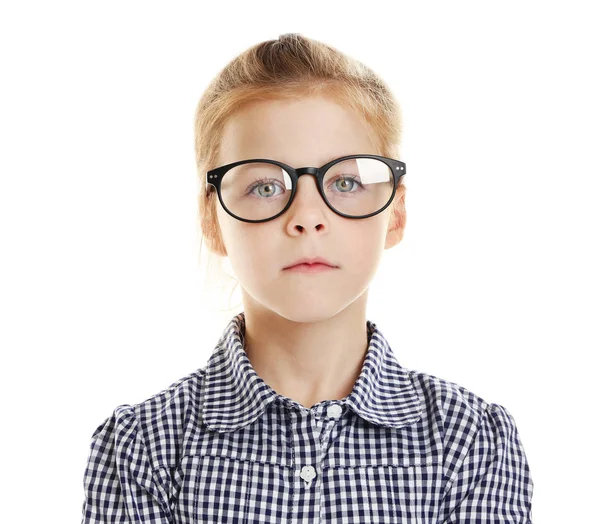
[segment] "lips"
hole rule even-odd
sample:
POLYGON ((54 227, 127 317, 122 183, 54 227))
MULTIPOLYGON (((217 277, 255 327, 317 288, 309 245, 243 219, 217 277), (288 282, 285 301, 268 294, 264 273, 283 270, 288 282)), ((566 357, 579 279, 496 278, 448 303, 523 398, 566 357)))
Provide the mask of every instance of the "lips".
POLYGON ((312 266, 316 266, 323 265, 331 267, 338 267, 337 265, 331 262, 326 259, 321 257, 317 257, 309 258, 306 257, 301 259, 297 260, 284 268, 284 269, 288 269, 295 266, 301 265, 312 266))
POLYGON ((329 265, 317 263, 315 264, 309 264, 304 263, 300 264, 297 264, 291 267, 285 268, 285 271, 296 273, 316 274, 319 273, 332 271, 337 268, 329 265))

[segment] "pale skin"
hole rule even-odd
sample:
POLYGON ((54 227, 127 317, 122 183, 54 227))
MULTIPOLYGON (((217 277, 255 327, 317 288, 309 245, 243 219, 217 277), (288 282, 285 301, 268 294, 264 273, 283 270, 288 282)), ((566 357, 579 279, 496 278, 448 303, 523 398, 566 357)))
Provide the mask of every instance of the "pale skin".
MULTIPOLYGON (((314 176, 301 176, 293 204, 284 214, 273 220, 261 223, 245 223, 234 218, 217 205, 218 222, 231 266, 239 281, 246 321, 245 350, 256 373, 278 393, 295 400, 307 409, 324 400, 340 400, 349 394, 359 376, 367 351, 366 310, 369 284, 374 276, 383 252, 399 243, 403 237, 404 222, 393 218, 392 204, 378 215, 359 220, 342 217, 330 210, 320 196, 314 176), (316 274, 307 274, 285 271, 284 267, 304 256, 322 256, 340 268, 316 274)), ((219 165, 250 158, 267 158, 280 161, 294 167, 320 166, 335 158, 351 154, 377 154, 373 130, 352 111, 327 98, 319 96, 294 100, 262 100, 245 106, 228 120, 222 137, 219 165)), ((404 191, 397 190, 395 199, 404 199, 404 191)))

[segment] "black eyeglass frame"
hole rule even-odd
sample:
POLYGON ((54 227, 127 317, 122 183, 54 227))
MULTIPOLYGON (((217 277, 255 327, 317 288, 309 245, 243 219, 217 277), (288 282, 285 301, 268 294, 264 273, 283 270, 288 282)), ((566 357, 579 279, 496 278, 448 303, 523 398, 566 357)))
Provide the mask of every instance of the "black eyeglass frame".
POLYGON ((320 167, 310 167, 294 168, 279 161, 268 159, 249 159, 233 162, 207 171, 206 178, 206 193, 216 190, 221 205, 228 214, 241 221, 251 223, 260 223, 272 220, 282 215, 291 205, 295 196, 300 176, 308 174, 316 178, 318 190, 326 205, 335 213, 343 217, 354 219, 364 219, 378 214, 385 210, 393 200, 400 180, 406 173, 406 163, 399 160, 372 154, 357 154, 344 156, 333 160, 320 167), (227 171, 239 165, 255 162, 268 163, 281 167, 288 173, 292 182, 292 194, 287 204, 282 211, 270 218, 258 220, 251 220, 242 218, 232 213, 225 205, 221 196, 221 182, 227 171), (382 208, 375 212, 366 215, 358 216, 344 214, 335 209, 326 199, 323 188, 323 183, 325 172, 337 163, 354 158, 370 158, 382 161, 390 168, 394 175, 394 187, 390 199, 382 208))

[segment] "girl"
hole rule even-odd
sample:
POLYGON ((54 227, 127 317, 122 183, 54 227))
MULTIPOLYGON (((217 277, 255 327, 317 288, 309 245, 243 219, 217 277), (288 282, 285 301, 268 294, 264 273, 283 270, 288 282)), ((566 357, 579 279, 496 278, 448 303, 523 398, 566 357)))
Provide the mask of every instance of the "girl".
POLYGON ((454 383, 401 367, 378 325, 366 319, 368 289, 383 252, 401 242, 406 221, 404 177, 407 165, 398 159, 400 110, 388 87, 370 69, 329 46, 296 34, 287 34, 251 47, 226 66, 211 83, 199 102, 196 115, 196 159, 201 182, 199 205, 202 232, 211 251, 228 259, 241 284, 244 311, 230 319, 207 364, 142 403, 118 406, 93 434, 84 484, 83 522, 142 522, 146 523, 303 522, 375 523, 410 522, 530 522, 533 482, 514 419, 502 405, 490 403, 454 383))

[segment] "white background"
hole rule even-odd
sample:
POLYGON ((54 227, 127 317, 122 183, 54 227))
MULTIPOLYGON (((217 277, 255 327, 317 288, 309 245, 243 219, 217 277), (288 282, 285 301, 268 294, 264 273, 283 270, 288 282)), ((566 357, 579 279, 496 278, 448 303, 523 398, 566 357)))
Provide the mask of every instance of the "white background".
POLYGON ((368 317, 385 333, 402 365, 455 382, 488 400, 505 406, 516 420, 534 480, 534 523, 591 522, 598 490, 598 400, 595 362, 599 348, 599 142, 598 21, 589 2, 520 2, 252 2, 209 7, 207 2, 13 2, 0 8, 1 71, 0 124, 1 324, 3 416, 2 446, 3 520, 13 522, 79 522, 83 500, 83 477, 91 434, 118 405, 139 403, 205 364, 228 320, 242 308, 226 311, 227 293, 220 304, 204 292, 196 218, 196 178, 193 147, 194 108, 207 83, 230 60, 250 46, 290 31, 323 41, 366 63, 390 85, 402 108, 404 127, 401 157, 407 164, 407 227, 403 243, 386 253, 370 289, 368 317))

